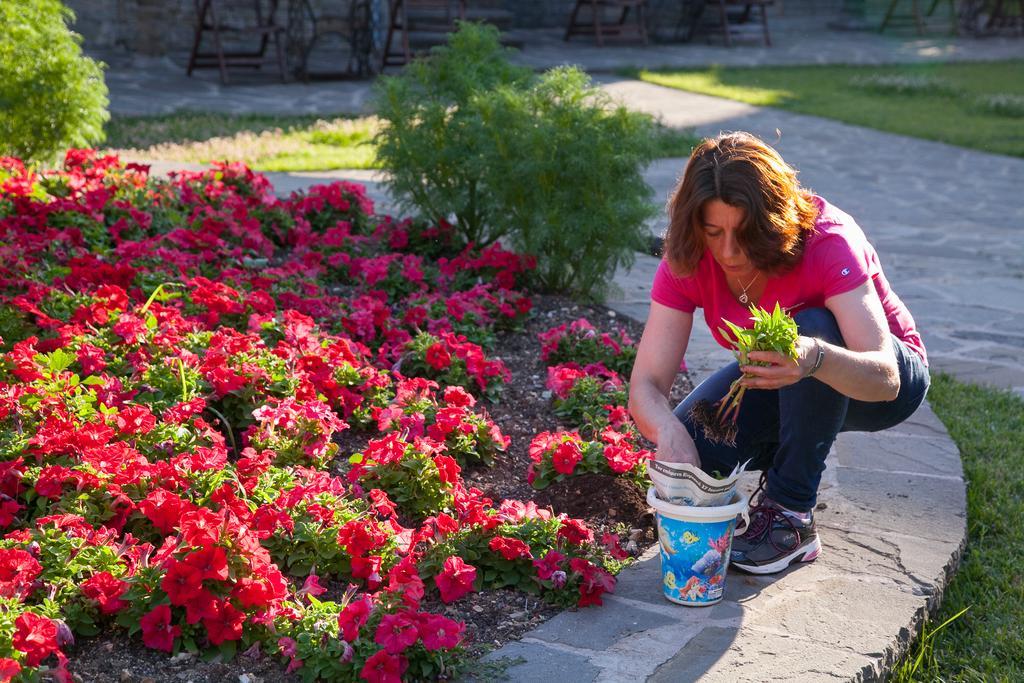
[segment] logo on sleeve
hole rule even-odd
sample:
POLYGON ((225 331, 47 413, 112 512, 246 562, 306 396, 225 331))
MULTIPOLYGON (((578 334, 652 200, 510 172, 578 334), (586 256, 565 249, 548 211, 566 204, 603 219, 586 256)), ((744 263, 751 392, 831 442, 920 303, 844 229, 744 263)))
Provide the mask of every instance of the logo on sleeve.
POLYGON ((841 275, 845 277, 846 276, 851 272, 850 268, 846 267, 848 268, 845 268, 841 271, 841 275))

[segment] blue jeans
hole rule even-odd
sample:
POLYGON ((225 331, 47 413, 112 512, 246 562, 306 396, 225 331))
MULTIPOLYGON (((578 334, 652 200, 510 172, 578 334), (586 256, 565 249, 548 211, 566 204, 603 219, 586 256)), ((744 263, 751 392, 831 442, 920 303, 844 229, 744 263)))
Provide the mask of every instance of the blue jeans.
MULTIPOLYGON (((690 408, 701 399, 714 403, 725 395, 730 385, 741 374, 735 362, 719 370, 696 388, 674 411, 695 441, 703 471, 729 473, 739 461, 751 460, 748 469, 766 470, 766 495, 787 508, 797 511, 811 510, 814 506, 826 458, 838 433, 845 431, 880 431, 900 423, 912 415, 923 401, 930 383, 928 369, 920 357, 894 336, 893 343, 900 373, 900 389, 896 400, 879 402, 853 400, 813 377, 806 378, 779 390, 749 390, 745 393, 738 416, 736 442, 734 446, 708 442, 700 428, 695 428, 690 417, 690 408)), ((794 316, 801 335, 820 339, 834 345, 845 346, 835 318, 826 308, 803 310, 794 316)))

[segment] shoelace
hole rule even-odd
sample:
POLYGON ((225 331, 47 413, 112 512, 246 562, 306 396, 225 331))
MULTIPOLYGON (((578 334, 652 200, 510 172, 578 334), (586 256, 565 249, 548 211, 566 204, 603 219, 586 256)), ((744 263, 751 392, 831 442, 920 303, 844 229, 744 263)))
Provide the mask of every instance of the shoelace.
POLYGON ((750 514, 750 524, 748 528, 741 536, 747 541, 760 543, 769 542, 774 549, 782 553, 791 552, 799 545, 799 531, 788 514, 770 503, 762 503, 752 508, 750 514), (791 547, 781 547, 776 541, 772 532, 776 521, 783 522, 793 533, 794 542, 791 547))

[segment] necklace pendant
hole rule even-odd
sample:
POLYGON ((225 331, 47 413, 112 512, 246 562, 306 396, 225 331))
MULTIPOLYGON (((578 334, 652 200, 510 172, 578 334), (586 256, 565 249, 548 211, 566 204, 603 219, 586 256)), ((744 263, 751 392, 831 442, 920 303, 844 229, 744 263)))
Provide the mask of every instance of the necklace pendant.
POLYGON ((745 305, 748 303, 749 299, 748 295, 745 292, 738 297, 739 302, 745 305))

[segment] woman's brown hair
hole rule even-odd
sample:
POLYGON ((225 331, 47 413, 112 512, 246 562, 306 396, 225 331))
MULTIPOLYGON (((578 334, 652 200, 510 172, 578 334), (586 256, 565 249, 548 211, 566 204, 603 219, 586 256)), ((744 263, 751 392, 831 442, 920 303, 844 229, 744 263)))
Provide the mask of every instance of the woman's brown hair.
POLYGON ((663 252, 672 270, 681 276, 694 273, 704 252, 703 209, 707 202, 716 199, 745 211, 745 218, 737 233, 737 240, 754 267, 766 272, 785 270, 794 265, 802 254, 804 233, 813 229, 818 210, 809 191, 799 185, 796 171, 785 162, 776 150, 751 134, 736 131, 704 140, 693 150, 682 179, 675 190, 668 204, 669 223, 663 252))

